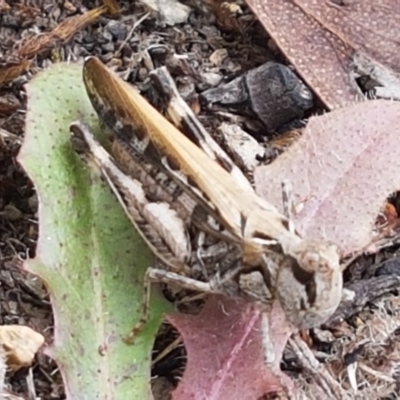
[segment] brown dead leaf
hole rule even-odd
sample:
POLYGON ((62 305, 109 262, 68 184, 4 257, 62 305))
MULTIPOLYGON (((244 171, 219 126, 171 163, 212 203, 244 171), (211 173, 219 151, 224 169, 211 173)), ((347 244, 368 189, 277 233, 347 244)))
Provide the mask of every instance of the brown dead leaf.
MULTIPOLYGON (((106 12, 114 13, 118 13, 119 10, 115 0, 107 0, 104 5, 87 12, 85 14, 72 17, 67 19, 62 22, 50 32, 38 34, 25 40, 18 50, 14 50, 7 54, 5 58, 4 66, 0 67, 0 87, 16 78, 22 74, 30 67, 31 63, 28 59, 52 48, 60 43, 64 43, 71 39, 71 37, 86 26, 94 22, 100 16, 106 12)), ((37 12, 37 10, 31 7, 21 6, 19 12, 24 14, 37 12)), ((2 5, 0 0, 0 11, 2 5)))
POLYGON ((396 72, 400 72, 400 43, 397 39, 400 35, 400 3, 395 0, 386 0, 379 2, 368 0, 317 1, 305 0, 246 0, 271 36, 298 72, 316 93, 328 108, 332 109, 353 103, 362 96, 352 76, 353 63, 356 53, 363 53, 378 63, 396 72))
POLYGON ((270 165, 257 168, 255 172, 255 183, 258 193, 282 211, 282 196, 281 183, 286 179, 293 185, 293 198, 296 205, 302 205, 302 209, 294 218, 297 227, 301 234, 311 238, 331 241, 339 245, 345 254, 360 250, 369 244, 372 239, 376 218, 383 208, 385 200, 389 195, 400 188, 400 148, 398 144, 400 132, 400 104, 386 100, 373 100, 336 110, 321 116, 311 118, 300 140, 296 143, 270 165))
POLYGON ((0 117, 8 116, 18 109, 19 105, 17 104, 11 104, 3 103, 1 97, 0 100, 0 117))
POLYGON ((107 7, 107 11, 111 14, 113 15, 118 14, 120 13, 120 9, 116 1, 117 0, 103 0, 103 4, 107 7))
POLYGON ((349 44, 352 48, 358 52, 363 52, 381 64, 395 71, 400 72, 400 47, 399 43, 400 31, 400 3, 395 0, 380 0, 379 2, 372 0, 360 0, 328 1, 294 0, 295 3, 307 14, 316 20, 326 29, 338 36, 344 43, 349 44))
POLYGON ((37 351, 44 344, 44 337, 27 326, 15 325, 4 325, 0 327, 0 344, 4 351, 7 361, 8 367, 15 371, 23 367, 26 367, 31 365, 37 351))
POLYGON ((308 16, 290 0, 247 0, 247 2, 268 32, 288 59, 295 67, 297 71, 329 109, 339 108, 347 104, 353 103, 362 95, 355 82, 349 75, 352 61, 352 49, 335 36, 324 30, 318 22, 308 16))
POLYGON ((382 224, 386 223, 388 226, 392 227, 396 227, 399 223, 399 216, 397 212, 396 208, 393 204, 387 203, 386 203, 382 212, 383 216, 382 224))
POLYGON ((218 25, 223 31, 230 32, 235 31, 242 34, 245 32, 239 21, 237 17, 243 13, 240 7, 237 3, 221 0, 206 0, 205 2, 208 8, 212 11, 215 16, 218 25))
POLYGON ((2 12, 10 10, 11 8, 8 3, 4 0, 0 0, 0 11, 2 12))
POLYGON ((31 61, 27 60, 28 59, 24 59, 19 62, 19 63, 11 65, 8 65, 4 67, 0 68, 0 87, 16 78, 22 74, 30 67, 31 61))
MULTIPOLYGON (((21 107, 21 104, 19 100, 12 94, 6 94, 2 96, 0 96, 0 117, 8 116, 9 115, 16 110, 21 107)), ((1 83, 0 86, 1 88, 1 83)))
POLYGON ((280 386, 279 381, 284 380, 286 385, 291 386, 290 380, 280 372, 279 365, 286 342, 291 333, 285 322, 284 314, 278 306, 273 309, 271 313, 262 313, 258 307, 240 300, 227 299, 221 296, 212 296, 205 304, 200 314, 196 316, 183 314, 170 315, 166 318, 177 328, 182 336, 187 352, 188 361, 185 371, 178 387, 173 393, 173 400, 201 399, 216 400, 252 400, 260 398, 267 393, 276 392, 280 386), (272 359, 271 365, 277 371, 276 375, 266 365, 266 355, 272 359), (261 323, 262 318, 269 328, 269 332, 261 323))
POLYGON ((67 19, 60 24, 50 32, 37 35, 31 38, 24 44, 22 46, 19 53, 22 57, 32 57, 44 51, 48 50, 58 43, 67 41, 76 33, 89 24, 94 22, 97 18, 107 11, 107 6, 102 6, 89 11, 82 15, 75 16, 67 19))

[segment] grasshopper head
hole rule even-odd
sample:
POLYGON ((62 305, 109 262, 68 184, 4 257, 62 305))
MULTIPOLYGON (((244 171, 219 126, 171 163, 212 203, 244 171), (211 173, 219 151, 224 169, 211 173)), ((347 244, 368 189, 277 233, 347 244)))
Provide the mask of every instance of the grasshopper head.
POLYGON ((298 248, 292 250, 290 255, 286 254, 283 258, 277 276, 275 292, 289 321, 301 329, 307 329, 319 326, 328 320, 337 308, 341 300, 343 281, 339 261, 339 255, 336 246, 314 241, 302 241, 298 248))

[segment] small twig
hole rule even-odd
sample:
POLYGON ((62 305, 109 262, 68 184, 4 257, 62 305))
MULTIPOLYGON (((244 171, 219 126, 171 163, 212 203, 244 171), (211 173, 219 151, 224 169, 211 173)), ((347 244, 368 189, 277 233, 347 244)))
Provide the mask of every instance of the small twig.
POLYGON ((169 354, 175 349, 177 348, 183 343, 181 335, 172 342, 161 351, 154 360, 152 360, 151 366, 153 367, 154 365, 164 358, 169 354))
POLYGON ((288 342, 296 356, 301 366, 310 373, 323 391, 327 398, 332 399, 345 400, 350 398, 344 391, 339 384, 330 374, 325 368, 315 357, 311 350, 298 334, 295 334, 288 342))
POLYGON ((140 26, 142 22, 148 18, 150 14, 150 12, 148 12, 135 22, 130 31, 125 39, 121 44, 117 50, 115 54, 115 58, 119 56, 121 51, 123 48, 131 38, 135 30, 140 26))

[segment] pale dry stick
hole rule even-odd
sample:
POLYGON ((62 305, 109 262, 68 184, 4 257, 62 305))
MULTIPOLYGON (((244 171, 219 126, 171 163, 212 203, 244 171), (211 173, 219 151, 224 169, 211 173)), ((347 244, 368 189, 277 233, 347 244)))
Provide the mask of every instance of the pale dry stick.
MULTIPOLYGON (((261 318, 261 325, 263 342, 264 360, 266 367, 272 372, 274 376, 278 381, 281 388, 281 393, 279 393, 279 398, 286 398, 292 400, 297 400, 294 391, 293 383, 290 378, 281 371, 280 366, 280 361, 276 357, 277 354, 280 354, 280 351, 277 351, 274 341, 271 340, 272 332, 273 328, 272 328, 270 319, 272 312, 270 309, 269 312, 262 311, 261 318)), ((280 334, 284 336, 288 334, 288 332, 280 332, 280 334)))
POLYGON ((169 354, 175 349, 179 347, 181 345, 183 345, 183 340, 181 336, 179 336, 172 342, 167 346, 152 360, 151 365, 152 367, 169 354))
POLYGON ((140 19, 135 22, 132 27, 124 41, 121 44, 117 50, 114 56, 115 58, 119 57, 120 53, 125 46, 132 37, 132 36, 134 32, 141 24, 144 21, 149 17, 151 13, 149 12, 145 13, 140 19))
MULTIPOLYGON (((371 98, 385 98, 391 100, 400 100, 400 79, 399 74, 378 63, 366 54, 357 50, 353 56, 353 61, 352 66, 357 77, 364 75, 369 77, 378 83, 369 94, 371 98)), ((360 101, 364 99, 361 98, 360 101)))
POLYGON ((311 373, 315 381, 317 382, 327 399, 348 400, 353 399, 350 395, 342 389, 340 385, 318 361, 308 346, 297 333, 287 342, 295 354, 299 362, 304 369, 311 373))
POLYGON ((0 136, 1 140, 10 140, 14 143, 19 144, 17 145, 21 144, 22 140, 21 137, 18 136, 4 129, 0 128, 0 136))
POLYGON ((294 230, 296 230, 295 229, 292 218, 293 218, 293 214, 296 213, 296 207, 294 203, 293 196, 293 187, 291 182, 287 180, 285 180, 281 183, 282 189, 283 212, 283 214, 288 218, 290 225, 289 229, 294 230))
POLYGON ((28 374, 26 378, 26 382, 29 394, 29 398, 32 399, 37 399, 34 377, 33 376, 33 372, 32 368, 29 368, 29 370, 28 374))

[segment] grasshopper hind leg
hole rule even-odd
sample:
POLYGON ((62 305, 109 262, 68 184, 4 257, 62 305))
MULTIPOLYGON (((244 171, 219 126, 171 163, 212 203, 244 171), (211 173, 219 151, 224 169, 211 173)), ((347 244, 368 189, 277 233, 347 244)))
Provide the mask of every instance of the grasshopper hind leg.
POLYGON ((127 344, 132 344, 136 337, 141 333, 149 319, 150 309, 151 285, 155 283, 162 283, 176 286, 182 289, 205 294, 222 294, 229 297, 233 297, 240 296, 241 289, 239 283, 240 276, 243 271, 243 267, 240 259, 236 259, 230 268, 223 272, 222 274, 218 273, 212 278, 207 283, 175 272, 169 271, 165 269, 152 267, 148 268, 145 274, 144 281, 144 288, 143 299, 141 304, 142 312, 140 319, 129 334, 124 340, 127 344))
POLYGON ((140 319, 129 334, 124 340, 128 344, 132 344, 135 339, 142 331, 148 322, 150 314, 151 285, 155 283, 164 283, 170 285, 175 285, 182 289, 185 289, 198 292, 210 294, 211 293, 217 293, 221 294, 221 290, 211 282, 204 282, 173 272, 159 268, 150 267, 147 270, 144 277, 144 288, 143 299, 141 305, 142 311, 140 319))

